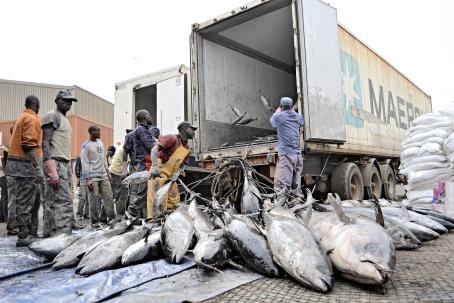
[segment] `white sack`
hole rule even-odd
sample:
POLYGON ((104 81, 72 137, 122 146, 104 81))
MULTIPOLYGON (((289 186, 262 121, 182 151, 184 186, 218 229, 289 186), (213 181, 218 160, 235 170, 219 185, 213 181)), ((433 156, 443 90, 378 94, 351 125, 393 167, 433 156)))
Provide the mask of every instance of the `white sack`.
POLYGON ((443 116, 439 113, 428 113, 417 117, 414 121, 413 119, 412 123, 414 126, 419 125, 430 125, 437 122, 448 122, 450 121, 448 117, 443 116))
POLYGON ((446 130, 436 129, 438 130, 434 130, 421 133, 417 134, 417 135, 405 138, 402 142, 402 146, 403 145, 416 142, 425 141, 423 140, 433 137, 447 138, 448 134, 446 130))
POLYGON ((418 190, 407 192, 407 198, 409 201, 413 201, 418 199, 421 198, 425 198, 429 197, 432 198, 433 196, 433 189, 421 189, 423 190, 418 190))
POLYGON ((421 163, 417 163, 400 169, 400 173, 406 176, 408 176, 411 171, 418 171, 431 169, 440 168, 445 168, 450 166, 451 165, 447 162, 425 162, 421 163))

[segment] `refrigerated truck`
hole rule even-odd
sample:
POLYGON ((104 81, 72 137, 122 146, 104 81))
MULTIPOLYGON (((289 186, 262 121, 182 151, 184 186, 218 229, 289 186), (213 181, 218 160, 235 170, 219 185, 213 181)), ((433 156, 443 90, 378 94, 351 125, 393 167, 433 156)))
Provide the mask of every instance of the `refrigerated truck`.
POLYGON ((213 168, 227 157, 243 157, 263 173, 273 178, 278 158, 275 130, 270 124, 269 120, 281 97, 288 96, 295 100, 298 111, 305 116, 305 124, 301 133, 300 146, 307 151, 304 163, 303 177, 305 185, 314 185, 321 193, 336 192, 344 199, 362 199, 374 196, 395 199, 396 175, 400 152, 400 144, 413 119, 432 110, 431 97, 420 89, 404 75, 344 27, 338 24, 336 9, 318 0, 260 0, 237 8, 203 23, 192 24, 191 45, 191 86, 193 122, 199 127, 193 143, 195 155, 205 168, 213 168), (251 119, 257 119, 247 125, 231 124, 238 116, 231 108, 251 119), (263 105, 263 98, 271 104, 272 110, 263 105))
POLYGON ((160 130, 161 134, 173 134, 177 132, 176 128, 179 123, 185 120, 191 120, 190 83, 190 75, 188 66, 182 64, 117 83, 115 85, 114 128, 114 138, 115 142, 124 142, 125 129, 134 129, 136 125, 135 114, 139 109, 146 109, 151 113, 154 123, 160 130))

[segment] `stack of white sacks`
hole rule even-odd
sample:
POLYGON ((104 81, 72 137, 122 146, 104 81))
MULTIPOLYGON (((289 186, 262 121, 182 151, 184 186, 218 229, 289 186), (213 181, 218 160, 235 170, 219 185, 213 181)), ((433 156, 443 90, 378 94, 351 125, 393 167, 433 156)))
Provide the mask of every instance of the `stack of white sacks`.
POLYGON ((402 148, 401 157, 400 173, 407 177, 408 183, 406 187, 407 193, 407 199, 403 202, 408 205, 425 204, 431 204, 433 196, 433 190, 437 185, 439 181, 449 181, 453 174, 454 160, 454 115, 451 117, 442 113, 438 112, 425 114, 420 116, 413 121, 412 126, 406 132, 406 136, 401 145, 402 148), (450 146, 448 142, 452 142, 450 146))

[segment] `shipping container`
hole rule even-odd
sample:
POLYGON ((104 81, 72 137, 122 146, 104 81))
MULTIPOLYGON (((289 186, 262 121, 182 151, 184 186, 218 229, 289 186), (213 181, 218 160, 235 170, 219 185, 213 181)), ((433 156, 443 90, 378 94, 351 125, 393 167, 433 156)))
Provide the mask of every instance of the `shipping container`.
POLYGON ((301 147, 308 152, 304 165, 305 185, 315 185, 320 192, 336 191, 345 199, 360 199, 373 195, 395 198, 395 172, 399 161, 400 145, 405 132, 415 117, 432 110, 431 98, 382 57, 338 23, 336 9, 318 0, 260 0, 240 7, 206 22, 192 25, 191 46, 191 62, 193 121, 199 128, 194 141, 195 154, 205 167, 213 167, 226 157, 239 156, 244 157, 261 171, 273 177, 277 159, 276 131, 271 126, 269 120, 281 97, 287 96, 294 98, 298 111, 305 116, 305 125, 301 135, 301 147), (246 125, 231 125, 237 116, 231 108, 235 108, 254 121, 246 125), (272 110, 264 107, 263 98, 271 104, 272 110))
MULTIPOLYGON (((107 125, 93 121, 81 116, 73 114, 68 114, 68 119, 70 123, 73 130, 72 141, 71 156, 73 160, 80 154, 82 143, 86 141, 89 137, 88 130, 89 125, 96 125, 100 127, 101 133, 101 139, 103 142, 106 150, 108 146, 112 145, 116 146, 113 140, 113 128, 107 125)), ((0 144, 8 146, 10 143, 11 136, 10 132, 10 128, 13 127, 15 120, 11 120, 7 121, 0 121, 0 138, 2 138, 0 144)))
POLYGON ((187 109, 191 107, 189 89, 189 69, 184 64, 123 81, 115 84, 115 107, 114 111, 115 131, 115 141, 123 141, 126 134, 125 129, 134 129, 136 125, 135 113, 141 109, 146 109, 151 113, 154 123, 160 130, 162 135, 177 133, 176 126, 184 120, 191 119, 191 112, 187 109))

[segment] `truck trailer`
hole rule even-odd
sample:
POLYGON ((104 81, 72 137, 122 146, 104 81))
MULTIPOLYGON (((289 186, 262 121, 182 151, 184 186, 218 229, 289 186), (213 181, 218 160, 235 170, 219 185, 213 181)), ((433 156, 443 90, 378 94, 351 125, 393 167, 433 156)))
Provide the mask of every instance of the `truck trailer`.
POLYGON ((146 109, 152 114, 153 121, 163 134, 175 133, 177 125, 184 120, 191 120, 191 103, 189 81, 190 83, 189 68, 184 65, 179 65, 173 67, 147 74, 117 83, 115 85, 114 126, 115 124, 114 138, 115 142, 124 142, 125 130, 135 128, 136 124, 135 113, 140 109, 146 109))
POLYGON ((199 128, 193 143, 195 155, 204 168, 213 168, 229 157, 241 157, 248 160, 258 171, 273 178, 278 157, 276 132, 268 121, 282 96, 294 98, 298 111, 305 117, 305 125, 301 132, 300 145, 305 154, 303 184, 315 186, 320 193, 336 192, 344 199, 362 199, 374 196, 395 199, 396 187, 396 175, 400 153, 400 144, 413 119, 432 110, 431 98, 399 71, 338 22, 336 9, 318 0, 259 0, 232 10, 207 22, 193 24, 191 36, 191 71, 192 121, 199 128), (244 125, 234 123, 239 113, 252 122, 244 125))

